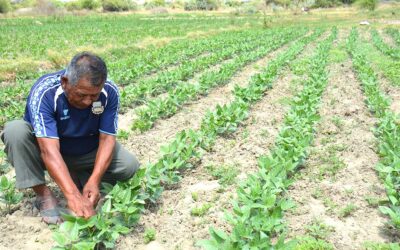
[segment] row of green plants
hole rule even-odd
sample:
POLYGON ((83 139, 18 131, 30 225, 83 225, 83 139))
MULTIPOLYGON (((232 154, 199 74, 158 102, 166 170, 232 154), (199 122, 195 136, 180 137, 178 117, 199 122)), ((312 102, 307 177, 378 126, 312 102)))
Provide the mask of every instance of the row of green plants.
MULTIPOLYGON (((155 96, 165 92, 176 87, 177 84, 181 81, 185 81, 194 76, 198 72, 206 69, 233 57, 238 53, 241 53, 252 50, 265 42, 261 39, 259 39, 260 35, 258 31, 252 34, 241 38, 232 38, 232 42, 226 42, 227 44, 221 48, 217 48, 214 52, 204 56, 199 57, 194 60, 184 62, 174 69, 168 71, 162 72, 154 77, 148 78, 141 80, 136 84, 129 85, 124 88, 121 95, 121 104, 122 108, 131 107, 134 105, 142 104, 147 101, 148 97, 155 96)), ((274 31, 270 31, 265 35, 266 37, 275 33, 274 31)), ((222 40, 221 43, 225 44, 222 40)))
MULTIPOLYGON (((299 165, 303 164, 306 158, 308 148, 313 140, 315 125, 319 119, 318 110, 322 94, 327 84, 327 74, 326 69, 328 55, 333 42, 337 35, 337 29, 333 28, 331 35, 319 44, 314 55, 309 61, 310 67, 307 80, 305 80, 303 90, 293 99, 291 109, 285 117, 283 126, 269 155, 259 157, 259 171, 249 175, 247 179, 239 185, 237 192, 237 199, 233 203, 233 213, 226 213, 226 219, 232 227, 231 232, 227 233, 221 230, 210 228, 211 239, 200 241, 199 244, 206 249, 291 249, 296 245, 295 241, 285 242, 285 227, 283 217, 283 213, 294 206, 292 201, 287 198, 287 188, 294 182, 291 178, 299 165)), ((269 74, 266 79, 261 83, 269 85, 269 74)))
MULTIPOLYGON (((156 120, 166 118, 173 115, 186 103, 197 98, 201 95, 206 95, 210 90, 212 88, 223 85, 229 81, 233 77, 235 73, 247 64, 282 46, 296 37, 303 35, 306 30, 281 30, 275 35, 266 37, 266 39, 262 39, 265 43, 259 46, 258 49, 248 52, 246 51, 235 56, 233 60, 224 64, 216 70, 207 71, 201 75, 198 82, 194 84, 189 84, 185 82, 181 82, 173 89, 168 92, 168 96, 157 98, 148 102, 147 106, 136 110, 137 117, 131 128, 139 130, 142 132, 151 128, 156 120)), ((241 46, 248 46, 252 50, 252 46, 245 44, 241 46)))
POLYGON ((398 117, 391 111, 389 99, 380 89, 377 75, 372 68, 369 63, 366 56, 358 48, 359 35, 357 29, 353 28, 347 42, 347 49, 352 58, 354 68, 357 74, 358 79, 361 81, 367 104, 370 110, 378 119, 378 123, 374 132, 379 141, 378 152, 380 157, 380 161, 376 168, 384 184, 389 201, 387 205, 379 207, 380 211, 390 217, 392 226, 400 231, 400 125, 398 117))
MULTIPOLYGON (((162 193, 164 186, 177 183, 181 178, 181 170, 192 168, 201 157, 205 150, 209 150, 214 142, 217 135, 233 132, 238 125, 247 117, 250 103, 239 97, 229 105, 218 106, 214 112, 209 111, 203 121, 199 130, 185 130, 177 134, 174 140, 168 145, 161 147, 161 156, 157 162, 148 164, 143 168, 139 169, 133 178, 125 182, 119 182, 113 187, 107 187, 108 194, 100 212, 96 215, 87 220, 66 215, 65 221, 53 235, 57 245, 56 249, 91 249, 101 245, 109 248, 113 247, 117 238, 122 234, 128 233, 130 228, 138 222, 140 215, 144 210, 146 204, 155 203, 162 193)), ((304 46, 322 34, 323 30, 318 30, 312 35, 299 40, 274 60, 269 67, 253 79, 249 88, 266 90, 269 88, 256 85, 258 80, 269 75, 271 80, 276 78, 279 71, 297 55, 301 52, 304 46)))
POLYGON ((400 45, 400 31, 398 29, 392 28, 387 28, 386 31, 386 33, 390 35, 396 43, 399 47, 400 45))
POLYGON ((159 48, 152 47, 143 51, 138 50, 136 53, 128 53, 128 57, 127 54, 126 48, 112 51, 112 57, 108 65, 110 69, 110 75, 114 76, 114 81, 121 85, 131 84, 137 80, 137 78, 164 68, 181 63, 201 54, 214 52, 223 47, 225 42, 231 43, 233 38, 245 38, 252 33, 254 34, 254 31, 225 31, 207 38, 197 39, 187 39, 185 38, 173 41, 166 45, 159 48))
POLYGON ((392 47, 387 44, 384 42, 379 34, 376 29, 372 29, 371 32, 372 39, 375 46, 383 53, 391 57, 396 60, 396 59, 399 60, 400 58, 400 49, 395 47, 392 47))

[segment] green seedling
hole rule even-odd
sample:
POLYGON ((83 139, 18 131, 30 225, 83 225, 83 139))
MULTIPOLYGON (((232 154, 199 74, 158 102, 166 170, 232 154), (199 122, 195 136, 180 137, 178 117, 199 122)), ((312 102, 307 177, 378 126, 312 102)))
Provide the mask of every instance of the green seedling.
POLYGON ((155 240, 156 238, 156 230, 152 228, 149 228, 145 230, 144 235, 144 243, 147 244, 150 242, 155 240))
POLYGON ((337 205, 331 198, 327 197, 323 200, 323 202, 324 206, 328 208, 328 211, 333 212, 334 210, 337 206, 337 205))
POLYGON ((18 193, 15 187, 15 181, 7 178, 6 176, 2 176, 0 180, 0 201, 2 201, 6 206, 6 212, 10 214, 12 205, 18 204, 22 199, 23 197, 23 193, 18 193))
POLYGON ((191 195, 193 201, 198 201, 199 200, 199 196, 197 192, 192 192, 191 195))
POLYGON ((306 231, 308 235, 318 240, 326 240, 333 231, 334 233, 334 228, 330 226, 327 225, 320 220, 314 219, 310 224, 306 226, 306 231))
POLYGON ((339 210, 338 215, 341 218, 347 217, 349 216, 359 208, 353 204, 347 204, 349 205, 345 205, 347 206, 339 210))
POLYGON ((314 238, 312 237, 302 237, 297 239, 297 244, 294 248, 294 250, 334 250, 334 246, 331 244, 323 240, 314 238))
POLYGON ((236 178, 239 173, 238 166, 234 165, 218 166, 210 165, 206 167, 206 168, 211 175, 215 178, 218 179, 220 184, 224 186, 231 185, 235 182, 236 178))
POLYGON ((365 242, 363 245, 363 249, 368 250, 400 250, 400 244, 398 243, 383 243, 369 242, 365 242))
POLYGON ((342 120, 343 119, 337 116, 335 116, 332 118, 332 122, 338 129, 342 129, 344 125, 344 121, 342 120))
POLYGON ((129 138, 129 132, 124 130, 120 129, 118 132, 117 138, 119 139, 126 140, 129 138))
POLYGON ((378 197, 371 196, 367 196, 363 199, 365 199, 370 207, 374 207, 375 208, 381 205, 387 204, 388 202, 388 200, 386 199, 382 199, 378 197))
POLYGON ((199 207, 195 207, 191 209, 191 214, 192 216, 196 216, 201 217, 205 215, 212 206, 210 203, 207 203, 203 204, 203 205, 199 207))
POLYGON ((311 195, 313 198, 318 199, 322 198, 324 195, 324 191, 321 189, 317 187, 317 188, 314 189, 311 195))

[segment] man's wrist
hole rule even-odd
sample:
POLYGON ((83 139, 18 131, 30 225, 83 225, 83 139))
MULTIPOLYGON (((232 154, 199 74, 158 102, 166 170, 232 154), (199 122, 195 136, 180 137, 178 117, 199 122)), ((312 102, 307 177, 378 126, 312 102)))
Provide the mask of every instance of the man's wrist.
POLYGON ((101 179, 102 178, 94 175, 92 175, 89 179, 87 183, 88 184, 99 186, 100 186, 101 179))

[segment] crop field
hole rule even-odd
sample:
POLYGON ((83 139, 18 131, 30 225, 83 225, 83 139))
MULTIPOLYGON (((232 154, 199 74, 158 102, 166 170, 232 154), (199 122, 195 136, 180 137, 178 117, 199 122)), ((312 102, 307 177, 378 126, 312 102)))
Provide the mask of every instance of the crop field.
MULTIPOLYGON (((104 196, 97 208, 97 215, 87 220, 67 215, 62 225, 46 226, 32 205, 34 194, 32 190, 15 190, 15 174, 4 153, 0 151, 0 249, 219 249, 223 250, 244 249, 355 249, 400 250, 400 22, 396 17, 400 10, 382 11, 375 14, 359 13, 355 9, 344 14, 319 13, 273 16, 236 16, 227 14, 127 15, 105 15, 9 18, 0 19, 0 132, 7 121, 22 117, 29 89, 39 76, 63 68, 77 51, 90 50, 102 56, 108 65, 110 78, 119 85, 121 101, 118 140, 140 159, 141 166, 132 179, 114 186, 103 185, 104 196), (372 25, 362 26, 358 23, 367 18, 372 25)), ((65 205, 62 194, 49 177, 50 186, 65 205)))

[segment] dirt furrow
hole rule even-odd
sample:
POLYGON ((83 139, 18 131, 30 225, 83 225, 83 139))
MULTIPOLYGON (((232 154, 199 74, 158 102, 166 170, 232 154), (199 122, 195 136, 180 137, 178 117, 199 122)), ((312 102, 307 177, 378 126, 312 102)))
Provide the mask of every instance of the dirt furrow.
MULTIPOLYGON (((257 170, 257 160, 260 155, 265 153, 268 148, 272 146, 283 118, 289 107, 289 100, 301 87, 299 83, 302 77, 292 74, 288 68, 281 75, 273 85, 272 89, 268 91, 265 97, 251 109, 250 116, 238 130, 231 136, 218 138, 212 151, 205 153, 200 164, 194 169, 185 175, 178 188, 164 191, 162 199, 162 208, 154 212, 149 211, 143 216, 140 227, 136 228, 132 235, 123 239, 119 245, 119 249, 123 249, 129 246, 135 246, 135 248, 152 249, 156 247, 163 249, 196 249, 195 244, 198 239, 208 238, 208 230, 210 226, 221 228, 229 226, 223 218, 224 209, 231 209, 231 202, 236 193, 236 183, 246 177, 246 175, 257 170), (148 228, 153 228, 157 231, 156 242, 145 246, 143 242, 143 232, 148 228), (207 207, 205 214, 200 216, 193 215, 194 209, 207 207)), ((300 57, 309 55, 315 47, 315 42, 305 48, 300 57)), ((242 82, 248 82, 249 78, 256 70, 253 66, 241 79, 242 82)), ((269 59, 257 63, 257 67, 266 65, 269 59)), ((322 40, 325 36, 317 40, 322 40)))
POLYGON ((387 219, 382 216, 377 208, 377 201, 383 199, 385 192, 375 171, 375 167, 378 161, 378 157, 374 150, 377 144, 371 131, 376 121, 370 114, 364 103, 365 99, 360 85, 352 71, 352 62, 348 58, 343 62, 329 65, 329 84, 322 98, 322 104, 320 108, 321 120, 317 128, 316 140, 305 165, 289 192, 290 196, 297 204, 297 208, 286 216, 291 237, 308 235, 331 242, 337 249, 361 249, 365 241, 384 242, 389 240, 384 231, 384 224, 387 219))

